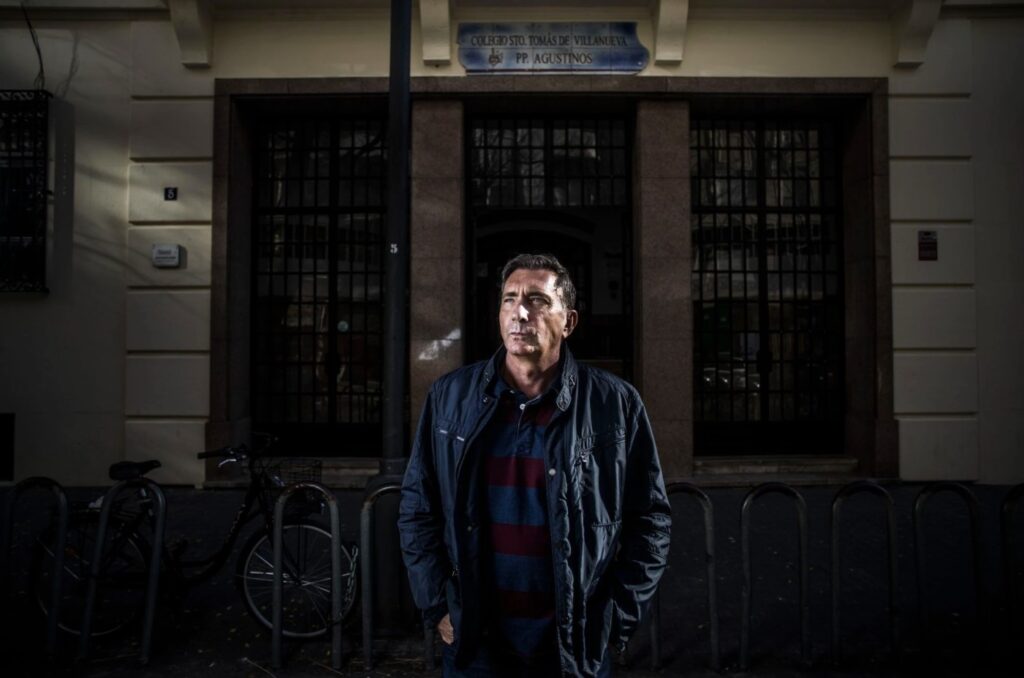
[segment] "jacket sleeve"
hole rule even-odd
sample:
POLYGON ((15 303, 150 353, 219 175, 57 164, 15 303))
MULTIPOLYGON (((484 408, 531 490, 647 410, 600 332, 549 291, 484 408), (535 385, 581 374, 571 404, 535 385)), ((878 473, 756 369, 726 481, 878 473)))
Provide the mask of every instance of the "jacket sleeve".
POLYGON ((666 566, 669 548, 671 527, 671 512, 652 430, 644 406, 637 400, 633 415, 633 425, 627 441, 627 461, 620 546, 615 563, 615 578, 612 592, 615 607, 610 643, 621 651, 630 637, 635 632, 656 589, 659 580, 666 566))
POLYGON ((432 389, 425 402, 402 485, 398 523, 400 544, 415 604, 422 611, 425 627, 433 629, 447 612, 446 586, 451 570, 443 540, 443 513, 433 459, 432 406, 434 393, 432 389))

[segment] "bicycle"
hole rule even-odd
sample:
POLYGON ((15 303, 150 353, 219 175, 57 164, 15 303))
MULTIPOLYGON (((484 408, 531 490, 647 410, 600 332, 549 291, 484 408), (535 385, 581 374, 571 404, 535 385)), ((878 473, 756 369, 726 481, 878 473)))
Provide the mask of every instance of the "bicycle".
MULTIPOLYGON (((178 593, 213 576, 225 565, 245 525, 261 517, 263 524, 248 537, 237 559, 235 580, 250 615, 269 630, 272 626, 273 534, 274 501, 284 486, 297 481, 320 481, 320 460, 274 459, 266 455, 277 439, 269 435, 258 453, 243 445, 198 453, 198 459, 219 458, 218 466, 247 463, 249 486, 221 546, 204 559, 190 560, 183 558, 188 541, 164 542, 162 562, 161 591, 178 593)), ((283 527, 283 584, 284 636, 291 638, 315 638, 325 635, 331 626, 331 529, 319 518, 324 510, 319 501, 300 495, 289 502, 283 527)), ((151 551, 145 529, 153 520, 152 502, 144 488, 116 502, 112 508, 100 568, 96 613, 90 637, 111 635, 129 626, 141 612, 151 551)), ((74 504, 69 519, 61 586, 60 629, 78 635, 103 496, 90 503, 74 504)), ((51 525, 36 539, 32 568, 32 590, 44 616, 48 607, 57 526, 51 525)), ((341 543, 342 624, 354 606, 357 593, 358 545, 345 542, 341 543)), ((161 465, 156 459, 144 462, 118 462, 110 467, 110 478, 115 481, 137 479, 161 465)))

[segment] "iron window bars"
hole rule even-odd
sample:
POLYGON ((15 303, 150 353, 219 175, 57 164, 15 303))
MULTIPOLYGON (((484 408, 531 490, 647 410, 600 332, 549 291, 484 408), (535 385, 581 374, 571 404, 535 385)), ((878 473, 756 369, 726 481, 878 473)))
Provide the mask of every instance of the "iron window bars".
POLYGON ((694 119, 691 130, 692 241, 692 291, 694 311, 695 436, 698 453, 766 453, 839 452, 842 444, 844 343, 841 234, 838 165, 833 125, 815 120, 734 120, 694 119))
POLYGON ((0 90, 0 292, 47 292, 45 275, 48 184, 48 146, 50 93, 42 90, 0 90))
POLYGON ((481 118, 471 121, 470 146, 470 204, 474 207, 514 208, 525 207, 583 207, 626 206, 628 198, 628 163, 625 121, 621 119, 481 118))
POLYGON ((284 450, 307 455, 373 455, 379 453, 382 397, 383 235, 385 231, 387 158, 384 121, 379 119, 308 119, 267 120, 257 133, 254 191, 252 406, 254 427, 280 435, 284 450), (335 449, 338 439, 347 442, 344 450, 335 449))

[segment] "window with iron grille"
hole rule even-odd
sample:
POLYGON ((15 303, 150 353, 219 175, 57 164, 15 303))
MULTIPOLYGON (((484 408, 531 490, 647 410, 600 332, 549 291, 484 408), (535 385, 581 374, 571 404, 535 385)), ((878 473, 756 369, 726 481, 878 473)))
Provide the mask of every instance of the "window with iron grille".
POLYGON ((252 407, 254 429, 274 432, 282 438, 282 451, 306 454, 358 456, 379 454, 382 357, 383 240, 386 214, 386 165, 385 122, 377 119, 304 119, 267 121, 257 132, 254 183, 252 407))
POLYGON ((694 309, 695 440, 697 453, 835 453, 843 450, 843 376, 844 354, 842 244, 839 167, 833 126, 827 122, 788 119, 740 120, 696 118, 691 125, 692 240, 692 293, 694 309))
POLYGON ((50 94, 42 90, 0 90, 0 292, 46 292, 45 271, 46 256, 48 148, 48 113, 50 94))
POLYGON ((628 174, 625 120, 619 119, 561 119, 542 118, 510 119, 482 118, 472 121, 470 139, 471 205, 479 207, 521 208, 526 207, 584 207, 623 206, 627 204, 628 174))

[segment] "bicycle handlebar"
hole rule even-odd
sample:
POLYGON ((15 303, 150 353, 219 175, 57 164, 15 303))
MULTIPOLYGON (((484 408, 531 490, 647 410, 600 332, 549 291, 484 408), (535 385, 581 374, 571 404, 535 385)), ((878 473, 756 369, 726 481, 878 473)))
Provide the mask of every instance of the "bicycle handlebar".
POLYGON ((244 443, 237 446, 227 446, 214 450, 210 450, 197 453, 197 459, 220 458, 238 460, 244 460, 251 456, 256 457, 262 456, 265 452, 273 447, 278 441, 277 435, 256 431, 251 432, 252 437, 258 440, 260 444, 256 445, 255 451, 250 451, 249 447, 244 443))
POLYGON ((245 445, 235 447, 229 446, 215 450, 210 450, 197 453, 197 459, 204 459, 220 457, 222 458, 235 457, 244 457, 248 451, 245 445))

